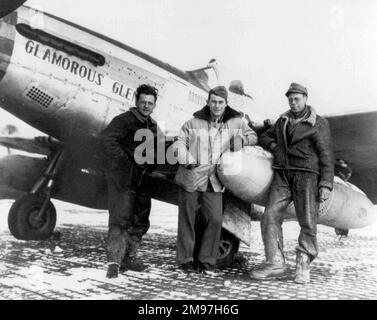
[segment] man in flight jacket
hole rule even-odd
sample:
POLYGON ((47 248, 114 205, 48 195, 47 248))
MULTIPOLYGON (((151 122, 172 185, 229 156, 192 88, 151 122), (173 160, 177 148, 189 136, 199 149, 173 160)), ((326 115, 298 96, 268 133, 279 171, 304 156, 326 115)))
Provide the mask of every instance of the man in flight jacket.
POLYGON ((274 157, 273 167, 274 171, 274 177, 270 191, 268 202, 261 220, 261 229, 266 255, 266 264, 261 268, 252 272, 251 277, 255 279, 265 279, 285 277, 287 272, 283 250, 282 224, 284 211, 293 199, 297 218, 301 228, 298 243, 296 261, 296 272, 295 283, 306 283, 310 281, 310 262, 317 257, 318 251, 316 234, 319 203, 324 201, 328 198, 333 187, 334 167, 334 161, 329 124, 327 120, 317 115, 314 109, 306 104, 307 98, 307 89, 299 84, 293 82, 286 93, 290 107, 290 110, 283 114, 272 127, 261 136, 260 145, 273 153, 274 157))

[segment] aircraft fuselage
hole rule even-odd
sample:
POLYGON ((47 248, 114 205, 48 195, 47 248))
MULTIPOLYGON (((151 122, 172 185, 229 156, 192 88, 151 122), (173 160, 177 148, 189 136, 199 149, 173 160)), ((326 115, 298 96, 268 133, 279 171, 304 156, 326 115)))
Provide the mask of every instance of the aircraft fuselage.
MULTIPOLYGON (((110 122, 112 118, 134 106, 136 88, 143 83, 149 83, 159 89, 158 106, 153 115, 168 136, 175 136, 183 122, 190 118, 193 112, 205 105, 210 84, 217 85, 216 81, 209 83, 188 72, 182 71, 139 51, 59 18, 23 6, 0 21, 1 25, 0 66, 0 106, 37 129, 64 142, 81 144, 89 139, 97 137, 98 133, 110 122)), ((250 105, 250 98, 230 93, 233 98, 232 106, 245 112, 250 105)), ((208 74, 214 71, 208 68, 208 74)))

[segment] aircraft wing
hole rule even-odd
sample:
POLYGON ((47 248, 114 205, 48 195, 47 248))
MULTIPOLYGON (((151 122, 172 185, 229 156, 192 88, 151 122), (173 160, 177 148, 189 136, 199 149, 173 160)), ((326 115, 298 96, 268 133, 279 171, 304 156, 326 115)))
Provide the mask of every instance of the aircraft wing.
POLYGON ((43 155, 50 155, 51 151, 60 149, 62 146, 61 142, 53 138, 46 136, 41 136, 33 138, 20 137, 10 136, 0 136, 0 145, 9 148, 43 155))
POLYGON ((352 170, 352 175, 349 181, 354 184, 366 193, 373 203, 377 204, 377 115, 377 111, 369 111, 367 112, 359 112, 330 116, 326 117, 330 124, 334 147, 335 158, 345 160, 352 170))

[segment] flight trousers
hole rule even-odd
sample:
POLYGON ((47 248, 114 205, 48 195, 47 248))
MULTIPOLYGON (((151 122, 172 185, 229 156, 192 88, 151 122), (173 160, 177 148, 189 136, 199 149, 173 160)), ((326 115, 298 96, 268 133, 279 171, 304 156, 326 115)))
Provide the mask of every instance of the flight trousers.
POLYGON ((297 250, 306 254, 310 257, 310 261, 314 260, 318 254, 317 236, 317 224, 319 205, 318 175, 315 173, 297 170, 275 170, 271 188, 269 194, 268 202, 261 220, 261 232, 265 250, 266 262, 273 264, 279 260, 280 253, 283 254, 283 240, 282 225, 285 211, 292 200, 295 208, 297 219, 301 228, 298 240, 298 245, 297 250))
POLYGON ((127 256, 131 257, 135 256, 143 236, 148 230, 150 226, 149 218, 151 209, 151 199, 150 195, 143 191, 136 185, 132 188, 126 188, 110 178, 107 179, 108 185, 108 196, 109 226, 107 244, 107 257, 108 263, 116 263, 121 264, 122 260, 127 256))
POLYGON ((196 240, 200 241, 198 252, 197 260, 202 263, 206 263, 215 266, 218 250, 222 227, 223 215, 223 200, 221 192, 198 192, 200 191, 188 192, 181 187, 179 189, 178 205, 179 207, 177 244, 177 264, 183 264, 187 262, 194 261, 194 253, 196 240), (199 206, 205 225, 201 239, 196 239, 195 225, 195 221, 199 206))

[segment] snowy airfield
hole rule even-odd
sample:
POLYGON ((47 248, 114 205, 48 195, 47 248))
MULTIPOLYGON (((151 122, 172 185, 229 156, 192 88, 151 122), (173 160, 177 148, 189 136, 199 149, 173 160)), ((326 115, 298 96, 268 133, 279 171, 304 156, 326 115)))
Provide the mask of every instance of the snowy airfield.
POLYGON ((148 271, 140 273, 128 271, 115 280, 105 278, 106 268, 105 242, 107 227, 107 212, 90 209, 56 201, 57 217, 56 235, 47 241, 19 241, 9 234, 7 223, 7 214, 12 201, 0 200, 0 299, 173 299, 188 299, 192 300, 217 299, 225 300, 230 299, 244 300, 261 299, 377 299, 377 223, 362 229, 352 230, 347 238, 336 236, 332 228, 319 226, 318 233, 320 252, 318 259, 313 263, 311 284, 302 286, 293 283, 296 238, 299 230, 296 222, 284 222, 285 251, 292 276, 286 280, 258 282, 249 278, 248 272, 264 260, 263 249, 258 222, 254 222, 252 228, 252 247, 241 245, 238 264, 233 268, 220 271, 216 276, 193 274, 185 274, 178 270, 175 264, 175 244, 177 229, 177 207, 157 201, 152 202, 151 227, 143 242, 139 255, 149 266, 148 271))

